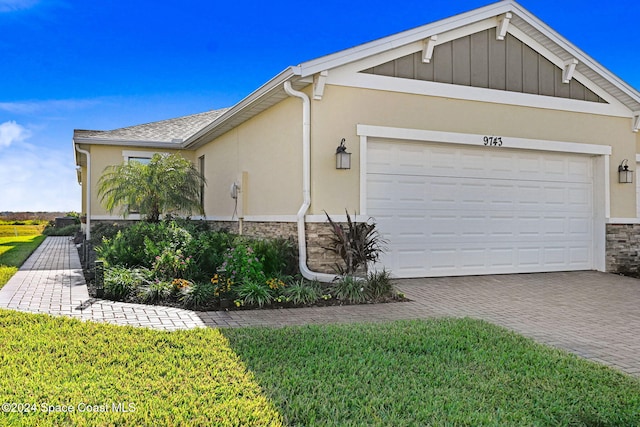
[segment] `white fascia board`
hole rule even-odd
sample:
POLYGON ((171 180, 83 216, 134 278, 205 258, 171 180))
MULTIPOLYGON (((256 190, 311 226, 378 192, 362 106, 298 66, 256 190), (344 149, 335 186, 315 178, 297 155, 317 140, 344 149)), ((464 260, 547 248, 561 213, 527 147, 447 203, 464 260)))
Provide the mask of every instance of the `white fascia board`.
POLYGON ((440 97, 519 106, 583 113, 629 118, 631 114, 630 110, 620 103, 608 104, 523 93, 434 82, 366 74, 362 73, 341 75, 334 72, 328 79, 327 84, 342 86, 440 97))
POLYGON ((179 150, 184 148, 182 144, 168 142, 154 141, 144 141, 122 140, 117 140, 100 138, 82 137, 77 137, 73 139, 75 144, 99 145, 120 146, 130 146, 150 148, 158 148, 179 150))
POLYGON ((275 89, 281 88, 284 82, 295 76, 300 76, 300 67, 289 67, 264 84, 232 107, 208 125, 191 136, 183 142, 183 146, 187 148, 197 143, 199 139, 243 111, 249 108, 255 103, 271 93, 275 89))
MULTIPOLYGON (((640 103, 640 93, 623 81, 577 47, 543 22, 516 3, 511 3, 514 8, 515 13, 523 19, 529 24, 567 52, 567 60, 573 57, 583 64, 590 68, 612 83, 637 102, 640 103)), ((513 33, 513 25, 511 25, 508 31, 513 33)))
POLYGON ((355 61, 409 44, 421 41, 426 38, 437 34, 439 39, 437 44, 441 43, 440 34, 487 19, 493 18, 495 25, 497 25, 497 16, 511 11, 514 7, 515 3, 511 1, 504 1, 461 14, 383 38, 300 64, 300 70, 303 77, 311 75, 321 71, 341 66, 347 63, 355 61))
MULTIPOLYGON (((509 33, 522 42, 536 51, 559 68, 564 70, 567 61, 559 57, 550 51, 544 46, 514 26, 510 26, 509 33)), ((610 104, 614 104, 629 109, 623 103, 586 77, 576 69, 574 69, 572 76, 583 85, 610 104)), ((571 60, 581 61, 580 59, 572 57, 571 60)))
MULTIPOLYGON (((405 128, 399 128, 357 124, 357 135, 360 136, 406 140, 435 142, 477 146, 485 146, 484 139, 485 135, 426 130, 405 128)), ((582 154, 597 155, 611 155, 611 146, 594 144, 534 139, 495 135, 489 136, 501 137, 502 147, 487 147, 487 149, 494 149, 509 148, 582 154)))

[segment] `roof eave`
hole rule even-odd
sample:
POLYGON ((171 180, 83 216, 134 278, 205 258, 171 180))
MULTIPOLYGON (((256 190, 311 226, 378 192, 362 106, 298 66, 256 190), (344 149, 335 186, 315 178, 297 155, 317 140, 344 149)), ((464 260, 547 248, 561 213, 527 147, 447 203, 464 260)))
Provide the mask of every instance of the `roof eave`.
POLYGON ((91 137, 73 137, 74 146, 77 144, 97 145, 128 146, 152 148, 175 149, 184 149, 184 143, 176 143, 161 141, 150 141, 128 140, 119 139, 119 140, 91 137))

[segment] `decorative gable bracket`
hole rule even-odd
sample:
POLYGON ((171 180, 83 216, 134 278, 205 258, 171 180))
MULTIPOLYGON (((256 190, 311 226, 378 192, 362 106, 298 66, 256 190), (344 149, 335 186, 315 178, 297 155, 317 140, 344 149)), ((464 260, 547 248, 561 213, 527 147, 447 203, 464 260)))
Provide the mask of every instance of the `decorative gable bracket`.
POLYGON ((632 130, 636 133, 640 131, 640 111, 637 111, 633 113, 633 126, 632 130))
POLYGON ((424 41, 423 44, 422 62, 425 63, 430 63, 430 62, 432 58, 435 46, 438 37, 437 35, 433 35, 424 41))
POLYGON ((327 77, 328 75, 328 71, 324 70, 314 76, 313 81, 313 100, 321 100, 323 96, 327 77))
POLYGON ((496 39, 500 41, 504 40, 506 36, 510 21, 513 15, 509 12, 508 12, 498 18, 498 24, 496 34, 496 39))
POLYGON ((572 79, 575 72, 576 67, 579 62, 577 59, 573 58, 573 59, 566 61, 564 64, 563 74, 562 79, 563 83, 567 84, 570 83, 571 79, 572 79))

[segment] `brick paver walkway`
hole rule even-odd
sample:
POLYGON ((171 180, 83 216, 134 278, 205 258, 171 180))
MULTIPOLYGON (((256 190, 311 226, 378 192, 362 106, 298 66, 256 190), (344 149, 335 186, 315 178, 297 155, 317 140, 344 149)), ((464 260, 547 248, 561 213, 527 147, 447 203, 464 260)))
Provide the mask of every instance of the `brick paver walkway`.
POLYGON ((640 280, 596 272, 578 272, 458 277, 403 280, 397 281, 397 287, 413 301, 405 303, 271 310, 196 312, 173 308, 122 303, 89 298, 75 247, 67 237, 48 237, 20 270, 0 291, 0 308, 68 316, 125 325, 142 326, 166 330, 182 329, 206 326, 213 327, 270 326, 380 321, 448 316, 480 318, 505 327, 543 343, 564 349, 586 358, 612 366, 633 375, 640 375, 640 280))
POLYGON ((70 316, 86 320, 93 320, 122 325, 142 326, 166 330, 184 329, 205 326, 197 314, 191 311, 167 307, 151 306, 90 299, 76 248, 68 237, 48 237, 0 291, 0 308, 7 308, 22 311, 70 316))

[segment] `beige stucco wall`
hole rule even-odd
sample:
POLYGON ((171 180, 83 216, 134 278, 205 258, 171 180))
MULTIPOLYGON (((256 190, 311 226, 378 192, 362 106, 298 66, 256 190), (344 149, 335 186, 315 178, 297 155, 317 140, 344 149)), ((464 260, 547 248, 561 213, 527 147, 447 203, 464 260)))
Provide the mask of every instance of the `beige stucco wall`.
MULTIPOLYGON (((108 166, 120 164, 124 162, 123 151, 147 152, 151 154, 159 152, 164 153, 175 153, 179 152, 185 158, 193 162, 193 151, 161 149, 150 149, 128 146, 86 145, 82 147, 89 150, 91 155, 91 181, 92 185, 91 198, 91 217, 98 216, 118 215, 120 211, 115 211, 111 214, 101 205, 97 189, 97 183, 105 169, 108 166)), ((83 204, 82 211, 86 213, 86 189, 83 181, 83 204)), ((86 175, 86 169, 83 167, 83 179, 86 175)))
POLYGON ((296 214, 302 202, 302 151, 301 100, 288 98, 211 142, 196 150, 194 158, 205 155, 205 177, 208 183, 205 195, 205 212, 208 217, 227 218, 234 214, 235 202, 230 196, 230 188, 233 182, 242 183, 242 173, 246 172, 246 179, 242 191, 242 196, 235 219, 239 216, 290 216, 296 214))
POLYGON ((611 217, 631 218, 636 216, 635 185, 618 183, 617 166, 624 159, 635 159, 630 164, 635 163, 636 145, 640 148, 639 136, 632 132, 630 119, 616 117, 488 103, 328 85, 321 101, 312 101, 312 206, 310 214, 322 214, 322 209, 340 214, 346 207, 352 211, 359 206, 359 138, 356 134, 356 125, 361 124, 488 135, 493 135, 605 145, 612 146, 610 174, 611 190, 611 217), (348 150, 353 153, 351 171, 339 171, 335 169, 335 149, 341 139, 346 137, 348 150))

